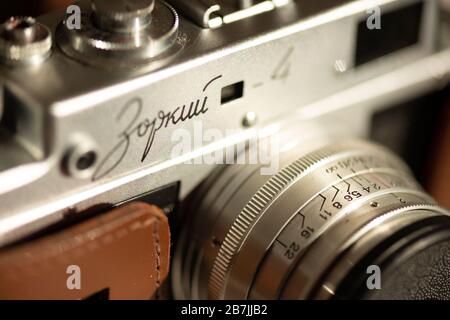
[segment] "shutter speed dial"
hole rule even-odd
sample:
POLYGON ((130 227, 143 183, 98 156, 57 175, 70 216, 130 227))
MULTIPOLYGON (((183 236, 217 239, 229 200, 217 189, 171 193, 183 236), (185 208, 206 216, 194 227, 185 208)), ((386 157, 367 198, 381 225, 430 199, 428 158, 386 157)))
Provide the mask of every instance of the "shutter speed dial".
POLYGON ((113 32, 121 32, 125 33, 132 32, 139 32, 148 27, 151 21, 151 15, 155 5, 155 0, 93 0, 91 5, 94 13, 94 19, 96 26, 101 29, 113 32))
POLYGON ((153 0, 94 0, 81 2, 81 29, 71 28, 68 24, 62 23, 58 26, 56 34, 58 44, 64 53, 77 60, 100 67, 112 67, 116 68, 131 67, 156 62, 160 62, 176 53, 183 47, 185 40, 179 30, 179 19, 175 10, 164 2, 153 0))

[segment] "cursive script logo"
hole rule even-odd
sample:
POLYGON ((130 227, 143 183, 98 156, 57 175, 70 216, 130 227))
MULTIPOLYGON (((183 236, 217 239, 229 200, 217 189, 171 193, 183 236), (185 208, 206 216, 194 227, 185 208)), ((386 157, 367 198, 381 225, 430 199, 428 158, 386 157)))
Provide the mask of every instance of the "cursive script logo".
MULTIPOLYGON (((97 180, 102 178, 114 170, 124 159, 127 155, 131 143, 135 140, 145 139, 145 146, 141 158, 141 162, 145 161, 151 150, 157 133, 164 128, 181 123, 204 114, 208 111, 207 103, 208 97, 205 97, 176 108, 170 111, 166 111, 160 110, 154 118, 145 118, 140 121, 144 106, 142 99, 138 97, 129 100, 121 109, 116 118, 116 123, 124 123, 124 129, 119 133, 117 142, 113 147, 106 155, 99 164, 93 176, 92 180, 97 180), (132 119, 126 123, 123 118, 132 119)), ((222 77, 218 76, 210 81, 203 89, 204 93, 212 82, 222 77)))

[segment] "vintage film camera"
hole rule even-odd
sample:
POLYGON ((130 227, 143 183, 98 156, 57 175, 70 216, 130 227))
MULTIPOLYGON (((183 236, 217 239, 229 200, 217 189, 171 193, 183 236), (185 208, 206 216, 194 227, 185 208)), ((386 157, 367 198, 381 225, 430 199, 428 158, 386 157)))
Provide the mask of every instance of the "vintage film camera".
POLYGON ((0 298, 150 298, 158 287, 160 298, 194 299, 450 299, 450 217, 420 185, 435 167, 426 165, 447 107, 450 68, 448 3, 431 0, 166 0, 86 0, 37 18, 17 17, 7 20, 0 29, 0 272, 0 298), (67 279, 72 269, 81 273, 81 285, 71 288, 67 279), (169 244, 166 216, 172 233, 169 244), (140 229, 143 236, 131 237, 140 229), (46 289, 36 290, 44 281, 46 289))

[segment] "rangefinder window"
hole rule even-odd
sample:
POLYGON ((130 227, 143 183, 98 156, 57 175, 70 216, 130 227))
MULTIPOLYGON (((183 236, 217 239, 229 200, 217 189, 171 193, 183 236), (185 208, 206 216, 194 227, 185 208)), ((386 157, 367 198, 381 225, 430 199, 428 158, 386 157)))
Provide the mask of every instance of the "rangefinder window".
POLYGON ((419 41, 422 22, 423 10, 424 5, 421 1, 407 7, 399 9, 381 15, 380 24, 373 24, 366 18, 359 22, 357 34, 357 44, 355 60, 355 67, 359 66, 418 43, 419 41))

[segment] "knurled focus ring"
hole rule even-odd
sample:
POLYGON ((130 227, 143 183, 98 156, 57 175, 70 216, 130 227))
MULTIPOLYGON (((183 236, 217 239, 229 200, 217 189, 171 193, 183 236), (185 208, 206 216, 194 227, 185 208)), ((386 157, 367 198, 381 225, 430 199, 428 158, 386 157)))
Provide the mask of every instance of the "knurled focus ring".
MULTIPOLYGON (((223 298, 225 284, 227 275, 233 262, 233 258, 245 239, 251 228, 270 203, 274 201, 279 194, 285 190, 310 169, 330 157, 332 157, 339 153, 354 149, 359 150, 365 148, 364 152, 373 151, 380 153, 386 154, 385 150, 381 148, 375 148, 369 144, 359 143, 353 144, 342 144, 324 148, 300 158, 281 170, 267 181, 255 194, 245 206, 233 223, 224 240, 214 261, 208 285, 209 297, 213 299, 219 299, 223 298)), ((392 157, 390 160, 394 168, 406 172, 410 172, 401 162, 392 157)))

